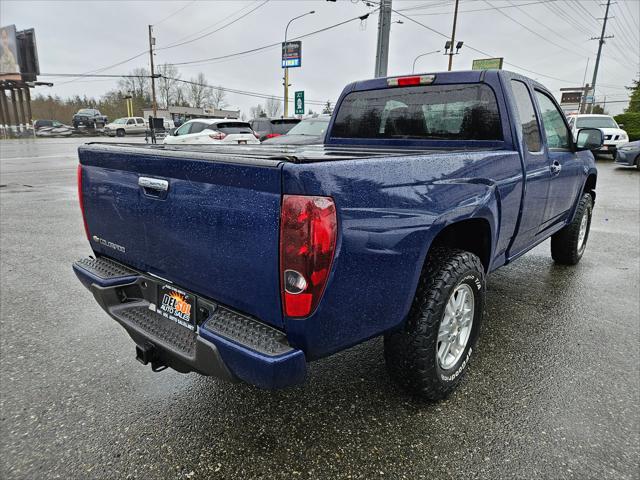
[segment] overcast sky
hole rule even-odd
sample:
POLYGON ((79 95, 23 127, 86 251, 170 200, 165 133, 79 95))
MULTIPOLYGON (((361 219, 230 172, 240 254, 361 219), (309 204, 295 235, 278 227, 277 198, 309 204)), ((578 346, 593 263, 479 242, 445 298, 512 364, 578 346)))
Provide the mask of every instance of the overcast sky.
MULTIPOLYGON (((157 42, 156 64, 185 62, 223 56, 282 41, 286 24, 291 18, 312 10, 316 13, 297 20, 289 27, 289 38, 311 32, 374 10, 362 1, 297 1, 263 0, 209 1, 27 1, 1 0, 0 5, 0 24, 15 24, 18 29, 35 28, 41 72, 45 74, 88 72, 120 62, 148 49, 148 25, 153 23, 157 42), (171 48, 164 47, 211 32, 236 19, 240 20, 201 39, 171 48)), ((598 41, 589 41, 589 36, 599 36, 604 9, 597 0, 461 0, 456 39, 466 43, 454 60, 454 69, 469 69, 473 59, 486 57, 470 48, 505 58, 505 68, 536 78, 558 95, 560 88, 582 85, 588 60, 587 79, 592 77, 598 41)), ((366 22, 355 21, 303 40, 303 67, 290 70, 291 90, 304 90, 307 100, 335 101, 346 82, 373 77, 378 17, 373 13, 366 22)), ((390 38, 389 75, 410 73, 414 58, 419 54, 443 48, 445 38, 413 21, 449 36, 453 17, 453 0, 409 1, 393 0, 393 21, 390 38)), ((640 0, 618 0, 611 7, 612 20, 608 24, 606 33, 616 35, 605 44, 598 79, 597 98, 607 97, 607 110, 618 114, 625 106, 625 88, 640 72, 640 42, 639 38, 640 0)), ((276 46, 256 53, 179 67, 182 78, 190 79, 202 71, 211 85, 282 96, 282 70, 280 66, 280 48, 276 46)), ((36 91, 45 94, 98 96, 115 87, 116 79, 72 79, 40 76, 40 80, 54 81, 54 88, 40 87, 36 91)), ((417 70, 427 72, 447 70, 447 56, 434 54, 418 59, 417 70)), ((148 53, 101 73, 124 74, 136 67, 149 67, 148 53)), ((245 111, 263 100, 237 94, 227 94, 228 103, 245 111)))

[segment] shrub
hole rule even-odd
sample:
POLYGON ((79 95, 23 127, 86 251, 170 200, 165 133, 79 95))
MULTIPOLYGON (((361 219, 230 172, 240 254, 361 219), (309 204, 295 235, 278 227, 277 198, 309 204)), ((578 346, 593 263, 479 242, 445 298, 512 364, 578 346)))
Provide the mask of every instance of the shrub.
POLYGON ((623 128, 627 133, 629 137, 629 141, 640 140, 640 112, 631 112, 618 115, 614 117, 617 123, 625 124, 623 128))

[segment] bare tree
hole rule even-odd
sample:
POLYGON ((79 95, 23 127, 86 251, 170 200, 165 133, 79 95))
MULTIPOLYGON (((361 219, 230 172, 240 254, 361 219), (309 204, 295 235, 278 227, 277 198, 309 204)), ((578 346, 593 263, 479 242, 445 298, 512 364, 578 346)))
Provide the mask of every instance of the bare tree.
POLYGON ((274 97, 266 98, 266 100, 264 109, 268 117, 278 117, 280 114, 282 106, 280 101, 274 97))
POLYGON ((150 74, 148 70, 140 67, 133 70, 129 73, 130 77, 123 77, 118 82, 118 89, 125 94, 130 94, 137 98, 150 99, 150 74))
POLYGON ((333 108, 330 101, 327 101, 323 109, 322 114, 332 114, 333 110, 333 108))
POLYGON ((180 74, 178 70, 174 65, 168 64, 162 64, 157 66, 156 73, 161 76, 157 80, 157 86, 161 107, 166 108, 176 102, 176 96, 179 85, 180 74))
POLYGON ((259 104, 255 106, 250 108, 250 115, 252 119, 255 118, 267 116, 262 105, 260 104, 259 104))
POLYGON ((226 92, 219 86, 212 89, 212 92, 210 102, 212 107, 216 109, 222 109, 227 106, 226 99, 226 92))
POLYGON ((191 78, 189 86, 189 100, 192 107, 203 108, 210 101, 211 95, 211 87, 207 83, 204 75, 201 71, 196 78, 191 78))

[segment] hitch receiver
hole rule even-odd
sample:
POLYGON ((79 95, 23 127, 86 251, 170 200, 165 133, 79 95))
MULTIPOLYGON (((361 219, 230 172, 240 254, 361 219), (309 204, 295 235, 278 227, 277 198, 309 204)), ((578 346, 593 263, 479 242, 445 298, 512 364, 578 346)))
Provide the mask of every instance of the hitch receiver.
POLYGON ((167 368, 167 365, 162 362, 158 357, 156 349, 154 345, 146 341, 142 346, 136 344, 136 360, 145 365, 151 363, 151 367, 153 372, 159 372, 167 368))

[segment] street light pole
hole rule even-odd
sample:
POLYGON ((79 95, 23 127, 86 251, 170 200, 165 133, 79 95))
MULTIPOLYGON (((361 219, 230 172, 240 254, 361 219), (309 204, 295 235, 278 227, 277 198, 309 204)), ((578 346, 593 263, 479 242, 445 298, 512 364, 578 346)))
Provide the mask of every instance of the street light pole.
POLYGON ((151 76, 152 98, 152 103, 153 117, 155 118, 157 115, 157 106, 155 84, 155 75, 153 54, 153 47, 155 43, 155 39, 152 35, 152 25, 148 25, 149 33, 149 42, 150 64, 151 76))
POLYGON ((415 66, 418 59, 424 56, 430 55, 431 54, 438 53, 442 50, 435 50, 433 51, 424 53, 419 55, 414 59, 412 69, 412 73, 416 72, 415 71, 415 66))
MULTIPOLYGON (((288 92, 289 82, 288 67, 285 67, 284 72, 284 117, 288 117, 288 92)), ((288 22, 285 29, 284 44, 284 48, 286 49, 288 29, 290 24, 295 20, 311 14, 315 14, 315 11, 311 11, 293 18, 288 22)))

